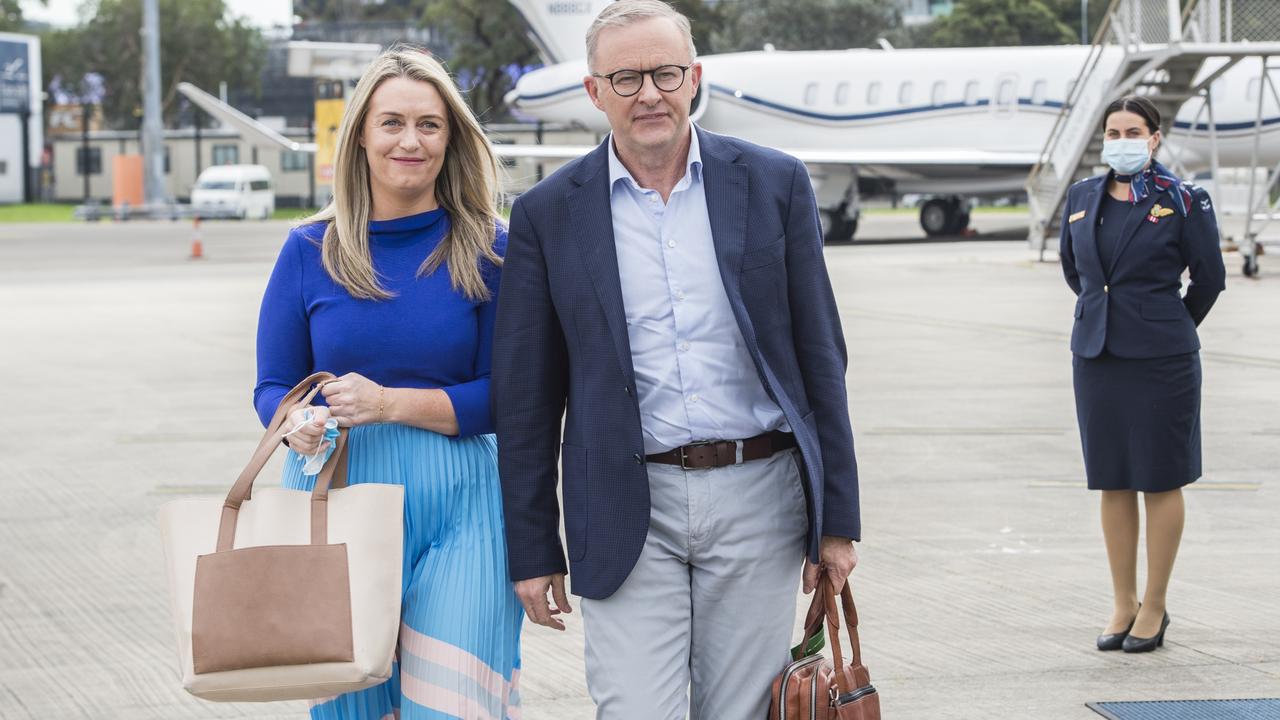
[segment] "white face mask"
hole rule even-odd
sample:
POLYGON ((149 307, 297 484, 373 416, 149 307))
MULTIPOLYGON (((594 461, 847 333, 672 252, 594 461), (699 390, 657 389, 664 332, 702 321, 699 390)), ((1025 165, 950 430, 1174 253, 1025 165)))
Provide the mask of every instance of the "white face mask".
POLYGON ((1109 139, 1104 141, 1101 159, 1118 174, 1127 175, 1135 174, 1145 169, 1151 159, 1151 152, 1148 144, 1149 138, 1139 139, 1109 139))
MULTIPOLYGON (((339 435, 338 425, 336 419, 330 418, 325 423, 325 431, 317 452, 313 455, 303 456, 304 464, 301 472, 303 476, 317 476, 334 449, 334 442, 339 435)), ((304 413, 304 421, 282 436, 286 438, 295 433, 311 421, 312 411, 308 408, 304 413)))

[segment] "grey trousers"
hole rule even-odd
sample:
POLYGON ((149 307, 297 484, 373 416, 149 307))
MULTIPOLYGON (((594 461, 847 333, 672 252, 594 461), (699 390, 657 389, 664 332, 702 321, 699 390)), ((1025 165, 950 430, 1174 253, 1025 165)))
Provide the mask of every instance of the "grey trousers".
POLYGON ((600 720, 742 720, 757 720, 767 713, 771 681, 788 660, 797 591, 802 567, 807 520, 797 452, 791 449, 765 459, 717 469, 684 471, 678 467, 651 463, 648 468, 652 510, 648 537, 635 568, 616 593, 604 600, 582 599, 587 683, 600 720))

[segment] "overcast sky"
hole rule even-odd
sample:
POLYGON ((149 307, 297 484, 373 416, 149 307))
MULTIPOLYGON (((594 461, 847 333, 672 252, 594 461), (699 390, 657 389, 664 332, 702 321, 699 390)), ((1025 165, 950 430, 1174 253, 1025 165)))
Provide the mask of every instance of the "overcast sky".
MULTIPOLYGON (((291 24, 292 10, 292 0, 223 0, 232 14, 248 18, 252 24, 265 28, 274 26, 291 24)), ((36 0, 20 0, 24 16, 31 20, 48 22, 61 26, 70 26, 78 23, 81 7, 86 4, 84 0, 47 0, 47 4, 42 4, 36 0)))

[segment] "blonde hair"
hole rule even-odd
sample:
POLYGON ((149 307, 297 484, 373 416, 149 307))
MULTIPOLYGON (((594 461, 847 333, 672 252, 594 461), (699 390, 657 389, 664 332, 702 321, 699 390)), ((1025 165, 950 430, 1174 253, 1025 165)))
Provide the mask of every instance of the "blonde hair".
POLYGON ((339 128, 334 163, 333 198, 329 205, 302 222, 326 222, 321 248, 323 267, 334 280, 356 298, 383 300, 395 295, 381 286, 370 255, 368 224, 372 205, 368 160, 359 140, 373 92, 386 79, 401 77, 432 84, 448 108, 449 142, 435 186, 436 201, 449 213, 450 230, 419 268, 419 276, 430 274, 444 264, 448 266, 452 287, 474 301, 485 301, 491 297, 481 269, 482 262, 500 265, 502 261, 493 248, 495 230, 499 221, 497 181, 498 165, 486 135, 444 66, 421 49, 397 46, 382 53, 369 66, 351 93, 339 128))
POLYGON ((696 60, 697 54, 691 31, 691 24, 687 17, 662 0, 617 0, 608 4, 593 21, 586 34, 586 42, 589 68, 595 70, 594 62, 598 44, 599 34, 606 28, 627 26, 636 22, 656 18, 664 18, 673 22, 684 37, 688 46, 690 61, 696 60))

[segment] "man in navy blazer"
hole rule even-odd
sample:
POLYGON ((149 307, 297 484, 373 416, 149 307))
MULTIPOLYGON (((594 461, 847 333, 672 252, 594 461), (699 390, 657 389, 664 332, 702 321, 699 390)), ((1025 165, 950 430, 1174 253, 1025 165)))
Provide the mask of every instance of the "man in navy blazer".
POLYGON ((847 360, 839 316, 825 265, 816 201, 804 164, 787 155, 693 127, 688 114, 701 77, 686 19, 658 0, 618 0, 603 11, 586 36, 591 75, 583 80, 593 101, 608 116, 613 132, 603 144, 524 193, 514 205, 499 297, 492 376, 510 575, 531 621, 561 630, 571 607, 563 591, 566 570, 582 603, 589 688, 601 718, 755 718, 766 713, 771 678, 787 663, 798 581, 811 592, 824 568, 838 590, 857 563, 853 542, 860 539, 857 473, 845 383, 847 360), (564 525, 569 565, 560 541, 556 457, 563 468, 564 525))

